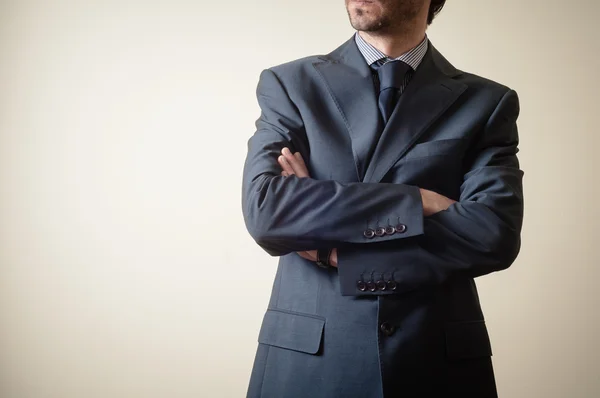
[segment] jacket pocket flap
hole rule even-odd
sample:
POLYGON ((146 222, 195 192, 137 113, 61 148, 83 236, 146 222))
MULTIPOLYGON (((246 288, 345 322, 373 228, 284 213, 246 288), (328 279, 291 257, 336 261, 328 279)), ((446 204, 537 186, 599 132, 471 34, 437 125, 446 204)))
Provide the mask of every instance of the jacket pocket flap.
POLYGON ((445 328, 446 338, 446 346, 447 356, 452 359, 463 359, 492 356, 490 341, 486 326, 484 320, 479 321, 455 322, 446 324, 445 328))
POLYGON ((259 336, 258 342, 264 344, 311 354, 316 354, 320 348, 325 319, 317 316, 283 311, 279 310, 269 309, 265 314, 259 336))

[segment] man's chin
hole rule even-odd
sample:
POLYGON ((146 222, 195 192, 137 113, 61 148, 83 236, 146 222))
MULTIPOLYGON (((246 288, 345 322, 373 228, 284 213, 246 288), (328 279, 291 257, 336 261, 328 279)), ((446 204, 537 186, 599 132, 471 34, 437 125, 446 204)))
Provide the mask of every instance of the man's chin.
POLYGON ((373 32, 378 30, 382 28, 382 24, 380 19, 373 17, 372 15, 368 16, 364 14, 362 15, 358 14, 356 11, 350 14, 350 22, 352 27, 356 30, 360 31, 373 32))
POLYGON ((351 23, 352 27, 356 30, 358 31, 369 32, 374 32, 379 31, 382 27, 381 23, 368 21, 370 22, 367 23, 366 24, 363 20, 359 23, 351 23))

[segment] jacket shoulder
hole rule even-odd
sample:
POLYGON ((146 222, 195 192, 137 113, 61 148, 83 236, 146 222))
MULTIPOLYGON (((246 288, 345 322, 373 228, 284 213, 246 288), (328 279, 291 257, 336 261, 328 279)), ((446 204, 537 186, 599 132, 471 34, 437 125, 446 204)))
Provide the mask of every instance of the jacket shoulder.
POLYGON ((461 71, 461 74, 458 78, 458 80, 466 84, 470 87, 477 89, 484 90, 488 92, 496 93, 502 96, 513 89, 506 85, 488 78, 484 77, 471 73, 461 71))
POLYGON ((455 80, 468 86, 471 91, 480 94, 491 95, 493 97, 502 97, 508 92, 513 91, 509 87, 503 84, 487 78, 455 68, 433 45, 430 45, 430 53, 439 69, 455 80))
POLYGON ((337 62, 342 54, 354 43, 354 35, 350 39, 340 45, 336 49, 326 54, 316 54, 279 64, 265 69, 274 73, 281 81, 296 82, 301 82, 306 78, 314 77, 314 64, 326 62, 337 62))
POLYGON ((267 69, 274 73, 279 79, 286 80, 303 75, 312 68, 312 64, 318 62, 322 62, 323 58, 325 58, 325 55, 311 55, 305 57, 269 67, 267 69))

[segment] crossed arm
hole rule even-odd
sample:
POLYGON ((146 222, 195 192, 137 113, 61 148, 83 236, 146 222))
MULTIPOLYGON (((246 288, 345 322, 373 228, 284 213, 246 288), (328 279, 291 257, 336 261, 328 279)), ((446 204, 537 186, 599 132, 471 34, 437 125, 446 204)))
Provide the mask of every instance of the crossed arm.
MULTIPOLYGON (((285 178, 294 175, 300 178, 310 178, 308 169, 300 152, 292 153, 289 148, 285 147, 278 158, 278 162, 282 169, 281 174, 285 178)), ((419 188, 421 196, 424 216, 429 216, 448 209, 455 201, 442 195, 432 191, 419 188)), ((317 250, 299 251, 298 254, 309 261, 317 262, 317 250)), ((334 248, 331 253, 329 261, 332 266, 337 267, 338 263, 337 256, 337 248, 334 248)))
POLYGON ((281 82, 271 70, 265 70, 256 91, 261 111, 256 133, 248 141, 248 153, 244 167, 242 205, 245 222, 250 234, 263 249, 275 257, 297 252, 309 257, 314 249, 338 247, 334 260, 338 267, 342 295, 392 294, 413 290, 428 285, 442 283, 455 276, 476 277, 510 267, 520 249, 520 236, 523 214, 522 172, 517 158, 518 136, 516 122, 519 111, 518 97, 514 91, 508 90, 498 103, 495 110, 472 143, 458 201, 450 204, 441 196, 410 185, 375 183, 344 183, 313 179, 294 170, 284 170, 285 162, 280 163, 280 155, 309 152, 303 120, 299 111, 289 98, 281 82), (367 222, 378 219, 400 220, 409 228, 404 232, 368 239, 363 234, 367 222), (398 286, 393 292, 357 290, 357 281, 370 279, 374 281, 394 280, 398 286))

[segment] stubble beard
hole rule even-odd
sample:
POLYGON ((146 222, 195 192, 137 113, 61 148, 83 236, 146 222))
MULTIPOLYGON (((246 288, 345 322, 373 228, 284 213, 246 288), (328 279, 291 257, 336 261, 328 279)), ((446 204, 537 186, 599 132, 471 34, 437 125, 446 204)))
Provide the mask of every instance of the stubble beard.
POLYGON ((348 10, 351 25, 355 30, 369 32, 375 32, 389 28, 390 24, 389 19, 382 15, 378 17, 370 15, 368 12, 361 8, 357 8, 353 11, 348 10))
POLYGON ((374 15, 363 8, 357 7, 347 9, 351 24, 354 29, 360 31, 368 32, 376 34, 391 31, 401 31, 406 29, 414 23, 424 4, 423 0, 380 0, 382 8, 378 14, 374 15))

